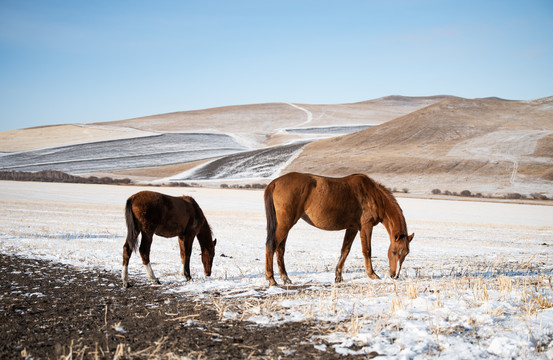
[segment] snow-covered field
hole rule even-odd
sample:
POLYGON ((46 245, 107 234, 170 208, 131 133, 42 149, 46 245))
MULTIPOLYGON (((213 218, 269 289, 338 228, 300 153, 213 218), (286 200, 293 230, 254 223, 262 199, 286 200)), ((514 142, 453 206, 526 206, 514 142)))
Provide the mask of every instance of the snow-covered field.
POLYGON ((50 170, 56 170, 76 174, 125 169, 162 166, 179 163, 183 163, 212 158, 242 152, 249 149, 237 142, 231 136, 224 134, 194 133, 167 133, 156 135, 96 142, 16 152, 0 156, 0 169, 5 170, 31 171, 50 170))
MULTIPOLYGON (((163 283, 161 290, 204 299, 218 310, 222 321, 233 319, 249 321, 266 326, 275 326, 287 321, 311 321, 321 335, 303 339, 324 353, 332 348, 340 353, 379 354, 391 358, 553 358, 553 206, 500 203, 399 198, 410 230, 415 233, 410 252, 403 266, 401 279, 396 281, 386 278, 388 237, 383 226, 378 226, 373 233, 373 263, 382 280, 370 280, 365 276, 359 240, 355 242, 345 266, 344 284, 334 285, 334 271, 344 232, 325 232, 299 222, 292 230, 287 243, 286 262, 294 286, 268 288, 264 278, 265 222, 262 191, 194 188, 148 188, 173 195, 187 194, 194 197, 203 209, 218 240, 212 277, 204 278, 198 244, 194 245, 191 269, 194 280, 188 284, 178 274, 180 258, 176 239, 154 238, 151 255, 153 270, 163 283)), ((122 247, 126 234, 123 209, 127 197, 144 188, 125 186, 0 182, 0 252, 57 261, 83 268, 102 268, 116 272, 121 271, 122 247)), ((130 280, 149 287, 138 255, 132 257, 129 272, 130 280)))

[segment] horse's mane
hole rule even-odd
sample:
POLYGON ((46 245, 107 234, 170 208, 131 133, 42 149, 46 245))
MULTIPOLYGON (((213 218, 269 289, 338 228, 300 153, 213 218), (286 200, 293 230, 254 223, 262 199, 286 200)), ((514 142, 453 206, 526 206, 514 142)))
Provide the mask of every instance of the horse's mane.
POLYGON ((382 197, 386 199, 389 203, 400 216, 399 216, 401 223, 402 230, 405 229, 405 235, 407 235, 407 226, 403 214, 402 210, 397 200, 390 189, 384 185, 378 182, 367 176, 367 177, 374 186, 374 187, 382 197))
POLYGON ((203 220, 203 223, 201 225, 200 233, 204 235, 208 235, 209 234, 211 238, 213 238, 213 234, 212 229, 209 223, 202 210, 198 204, 193 197, 187 196, 185 197, 189 199, 195 210, 200 216, 196 217, 194 221, 194 227, 195 227, 200 224, 196 223, 203 220))

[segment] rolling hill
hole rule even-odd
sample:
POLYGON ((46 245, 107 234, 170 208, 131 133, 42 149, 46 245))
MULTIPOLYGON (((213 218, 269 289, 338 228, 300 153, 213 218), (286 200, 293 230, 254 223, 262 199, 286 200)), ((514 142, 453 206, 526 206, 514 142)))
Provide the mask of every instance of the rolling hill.
POLYGON ((351 104, 319 105, 280 103, 235 106, 171 113, 103 123, 52 126, 0 132, 0 169, 33 171, 51 169, 83 174, 133 178, 137 181, 217 180, 234 179, 239 182, 257 178, 269 179, 282 172, 303 171, 335 176, 358 172, 366 173, 392 188, 407 189, 411 192, 428 194, 434 188, 459 192, 466 189, 487 194, 503 194, 508 192, 553 194, 553 97, 529 101, 512 101, 495 98, 467 99, 449 96, 413 97, 390 96, 351 104))
MULTIPOLYGON (((0 132, 0 152, 7 153, 41 148, 63 146, 89 142, 148 136, 163 133, 209 133, 228 134, 251 149, 284 144, 296 140, 304 140, 306 136, 285 130, 289 129, 346 125, 377 125, 443 100, 449 96, 419 97, 408 97, 390 96, 383 98, 351 104, 323 105, 313 105, 278 103, 232 106, 192 111, 177 112, 116 121, 87 124, 66 124, 0 132)), ((318 137, 311 134, 310 138, 318 137)))
POLYGON ((344 136, 319 141, 309 144, 304 150, 284 171, 304 171, 336 176, 357 172, 367 173, 392 187, 402 187, 419 192, 437 188, 461 191, 465 189, 481 192, 553 192, 553 97, 531 101, 511 101, 494 98, 472 100, 459 98, 448 99, 372 128, 344 136))

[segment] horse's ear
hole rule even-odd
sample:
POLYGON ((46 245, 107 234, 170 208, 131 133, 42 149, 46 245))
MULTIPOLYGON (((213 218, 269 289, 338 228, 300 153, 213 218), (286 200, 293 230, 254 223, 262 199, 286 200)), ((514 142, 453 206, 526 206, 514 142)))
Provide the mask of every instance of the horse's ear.
POLYGON ((216 245, 217 239, 214 239, 213 244, 214 248, 216 245))
POLYGON ((411 242, 414 237, 414 233, 412 233, 412 234, 408 236, 408 241, 411 242))

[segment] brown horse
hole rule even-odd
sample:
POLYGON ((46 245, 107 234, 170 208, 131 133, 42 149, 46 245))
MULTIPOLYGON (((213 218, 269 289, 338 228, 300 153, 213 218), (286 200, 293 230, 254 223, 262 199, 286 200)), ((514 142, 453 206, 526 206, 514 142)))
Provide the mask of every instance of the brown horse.
POLYGON ((149 279, 153 282, 159 284, 159 280, 154 276, 149 257, 153 234, 168 238, 178 236, 182 266, 181 274, 191 281, 190 270, 190 257, 194 238, 197 237, 201 247, 201 255, 206 277, 210 276, 215 250, 216 240, 212 240, 212 231, 201 209, 194 199, 188 196, 174 197, 151 191, 142 191, 130 196, 126 203, 125 214, 128 233, 123 249, 123 261, 122 278, 124 287, 129 287, 128 278, 128 263, 133 251, 136 251, 138 234, 142 233, 139 251, 149 279))
POLYGON ((286 271, 284 261, 285 246, 289 231, 296 223, 301 218, 311 225, 324 230, 346 230, 341 251, 341 256, 336 267, 335 282, 342 282, 342 270, 357 232, 361 231, 361 241, 367 275, 371 278, 378 279, 373 269, 371 259, 371 237, 373 227, 379 223, 384 225, 390 235, 390 244, 388 252, 391 278, 398 278, 403 261, 409 252, 409 244, 415 234, 408 235, 406 223, 401 209, 391 192, 382 185, 361 174, 356 174, 341 178, 332 178, 300 173, 290 173, 273 180, 267 187, 264 194, 267 223, 266 258, 265 274, 270 286, 277 284, 273 272, 273 259, 275 251, 281 279, 286 284, 291 283, 286 271))

